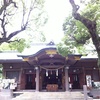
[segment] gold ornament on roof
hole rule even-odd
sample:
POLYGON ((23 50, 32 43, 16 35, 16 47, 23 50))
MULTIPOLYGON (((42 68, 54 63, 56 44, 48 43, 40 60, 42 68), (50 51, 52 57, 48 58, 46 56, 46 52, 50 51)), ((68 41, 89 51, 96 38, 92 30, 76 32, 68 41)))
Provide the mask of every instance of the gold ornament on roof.
POLYGON ((75 61, 76 60, 80 60, 80 57, 78 56, 74 56, 75 61))
POLYGON ((57 51, 55 50, 46 50, 46 52, 45 50, 46 54, 51 55, 57 54, 57 51))
POLYGON ((23 61, 29 61, 29 58, 23 58, 23 61))

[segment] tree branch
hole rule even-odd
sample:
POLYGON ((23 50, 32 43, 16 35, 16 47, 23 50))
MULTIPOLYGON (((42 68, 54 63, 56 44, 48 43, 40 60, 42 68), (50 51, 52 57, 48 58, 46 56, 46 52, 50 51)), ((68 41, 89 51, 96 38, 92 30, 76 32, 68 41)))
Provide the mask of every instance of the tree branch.
POLYGON ((27 28, 25 27, 24 27, 19 30, 13 32, 9 35, 7 39, 9 40, 16 35, 21 32, 25 30, 27 28))
POLYGON ((31 14, 31 13, 34 8, 36 1, 37 0, 33 0, 35 1, 31 3, 32 5, 30 7, 26 20, 25 24, 24 22, 24 18, 26 13, 25 9, 25 5, 22 1, 23 5, 23 14, 22 23, 21 27, 27 26, 29 22, 29 18, 31 14))
POLYGON ((8 37, 4 38, 0 38, 0 44, 2 44, 4 42, 9 42, 7 43, 11 42, 9 40, 16 35, 21 32, 27 29, 25 28, 27 27, 24 27, 19 30, 15 31, 11 33, 10 34, 8 37))
POLYGON ((16 42, 20 42, 21 39, 17 40, 15 40, 11 41, 11 40, 6 43, 9 43, 16 42))
MULTIPOLYGON (((86 26, 90 34, 91 34, 92 40, 95 46, 98 45, 100 45, 99 40, 98 42, 99 38, 98 34, 96 34, 96 21, 95 20, 93 21, 88 19, 84 17, 78 13, 79 7, 79 6, 75 4, 74 0, 69 0, 70 4, 71 4, 73 9, 72 10, 72 14, 75 19, 80 21, 81 22, 86 26)), ((97 48, 97 47, 96 46, 96 48, 97 48)))
POLYGON ((91 26, 93 23, 96 27, 96 22, 94 21, 92 21, 82 16, 78 13, 79 7, 79 6, 75 4, 74 0, 69 0, 71 4, 73 9, 72 10, 72 14, 75 19, 81 21, 87 28, 91 27, 91 26))
POLYGON ((5 27, 7 23, 6 24, 5 19, 6 15, 4 10, 3 18, 1 20, 1 26, 3 31, 2 34, 3 38, 6 38, 6 34, 7 34, 5 27))
POLYGON ((14 7, 18 8, 16 4, 17 3, 12 0, 3 0, 4 2, 2 3, 4 3, 0 9, 0 16, 2 14, 5 9, 6 11, 6 9, 10 4, 14 4, 14 7))
MULTIPOLYGON (((26 9, 24 9, 28 7, 27 6, 26 4, 25 7, 23 3, 23 12, 22 21, 20 26, 21 28, 17 30, 15 30, 15 31, 8 34, 6 33, 8 33, 6 27, 7 29, 6 24, 10 24, 10 20, 9 22, 10 17, 8 16, 12 16, 11 12, 14 12, 10 10, 10 11, 6 12, 6 11, 10 9, 7 9, 8 6, 9 8, 9 6, 12 7, 12 6, 9 5, 11 5, 11 4, 15 6, 12 8, 16 7, 17 8, 16 2, 13 1, 15 0, 2 0, 4 1, 2 7, 1 6, 0 11, 1 19, 0 17, 2 32, 0 33, 4 36, 0 37, 0 44, 4 43, 2 42, 7 42, 12 41, 9 39, 13 39, 11 38, 23 31, 26 30, 27 26, 28 27, 30 20, 30 18, 31 14, 35 7, 35 4, 37 7, 38 3, 37 2, 39 1, 35 0, 31 1, 30 8, 26 9), (8 20, 7 17, 9 17, 9 18, 8 20), (4 15, 5 14, 5 16, 1 16, 4 15)), ((23 1, 25 3, 23 0, 20 1, 23 1)))

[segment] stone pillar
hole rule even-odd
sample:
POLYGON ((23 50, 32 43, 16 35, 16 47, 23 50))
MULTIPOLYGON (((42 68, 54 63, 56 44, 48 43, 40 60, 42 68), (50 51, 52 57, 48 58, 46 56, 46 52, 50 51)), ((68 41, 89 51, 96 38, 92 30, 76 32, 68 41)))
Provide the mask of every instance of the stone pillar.
POLYGON ((85 85, 83 85, 84 95, 84 100, 88 100, 87 93, 87 86, 85 85))
POLYGON ((10 89, 2 89, 0 92, 0 100, 12 100, 13 96, 13 91, 10 89))
POLYGON ((66 66, 65 69, 65 91, 68 91, 69 89, 69 83, 68 70, 70 68, 66 66))
POLYGON ((34 68, 36 69, 36 91, 39 91, 39 68, 38 67, 34 68))

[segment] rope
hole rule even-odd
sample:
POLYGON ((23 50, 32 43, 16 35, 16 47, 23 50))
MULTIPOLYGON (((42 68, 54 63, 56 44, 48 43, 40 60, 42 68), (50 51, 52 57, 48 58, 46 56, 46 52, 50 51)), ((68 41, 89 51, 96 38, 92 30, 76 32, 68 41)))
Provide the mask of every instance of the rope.
POLYGON ((48 70, 58 70, 62 68, 64 68, 64 66, 62 66, 58 68, 46 68, 42 66, 39 66, 43 69, 48 70))

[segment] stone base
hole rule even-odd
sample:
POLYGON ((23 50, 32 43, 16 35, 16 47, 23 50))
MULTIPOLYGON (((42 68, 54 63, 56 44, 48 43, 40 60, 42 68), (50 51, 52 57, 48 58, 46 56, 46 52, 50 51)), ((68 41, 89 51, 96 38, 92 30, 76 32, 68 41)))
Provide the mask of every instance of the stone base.
POLYGON ((0 93, 0 100, 11 100, 13 97, 13 91, 9 89, 2 89, 0 93))

